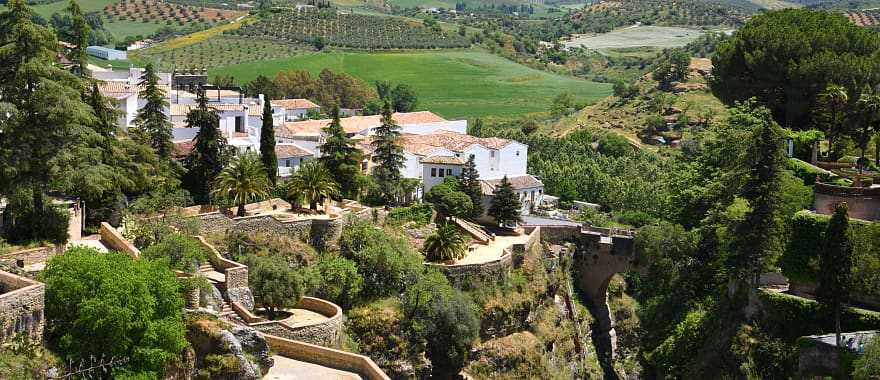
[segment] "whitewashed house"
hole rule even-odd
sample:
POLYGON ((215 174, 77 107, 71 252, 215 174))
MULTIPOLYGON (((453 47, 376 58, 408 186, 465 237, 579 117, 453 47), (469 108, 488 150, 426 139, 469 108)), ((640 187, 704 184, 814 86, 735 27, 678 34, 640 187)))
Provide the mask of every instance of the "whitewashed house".
MULTIPOLYGON (((539 205, 543 202, 544 192, 544 186, 542 182, 532 175, 526 174, 524 175, 509 176, 508 181, 511 185, 514 191, 518 196, 522 206, 521 215, 528 215, 534 207, 539 205)), ((482 222, 492 223, 492 218, 488 216, 487 212, 491 204, 494 192, 501 182, 503 178, 494 178, 481 180, 482 199, 483 215, 477 219, 482 222)))
POLYGON ((319 112, 320 108, 317 104, 307 99, 280 99, 271 101, 272 107, 284 111, 284 121, 294 121, 306 119, 309 112, 312 111, 319 112))
POLYGON ((290 143, 284 143, 280 144, 276 144, 275 149, 278 168, 278 175, 281 177, 289 177, 294 173, 305 163, 314 159, 315 159, 313 152, 296 144, 290 143))

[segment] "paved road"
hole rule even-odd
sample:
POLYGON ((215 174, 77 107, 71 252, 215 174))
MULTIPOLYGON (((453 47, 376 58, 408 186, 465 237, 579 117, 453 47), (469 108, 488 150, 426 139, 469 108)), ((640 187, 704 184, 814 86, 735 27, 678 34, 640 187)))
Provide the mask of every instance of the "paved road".
POLYGON ((274 360, 274 365, 263 378, 263 380, 310 380, 314 379, 331 380, 362 380, 360 376, 354 373, 334 369, 292 359, 276 355, 272 357, 274 360))
POLYGON ((582 224, 578 222, 565 220, 554 219, 542 217, 533 216, 529 215, 522 216, 523 225, 528 226, 581 226, 582 224))

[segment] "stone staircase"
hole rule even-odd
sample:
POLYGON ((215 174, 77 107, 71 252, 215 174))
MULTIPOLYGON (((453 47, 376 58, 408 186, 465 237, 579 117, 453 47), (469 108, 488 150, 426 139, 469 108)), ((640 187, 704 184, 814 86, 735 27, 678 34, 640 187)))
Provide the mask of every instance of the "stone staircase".
POLYGON ((203 273, 206 272, 215 271, 215 270, 214 266, 209 262, 211 261, 205 261, 199 266, 198 271, 203 273))
POLYGON ((481 226, 477 224, 463 219, 452 217, 451 220, 459 227, 464 230, 476 240, 483 244, 487 244, 493 240, 494 240, 493 236, 481 226))
POLYGON ((219 317, 231 323, 246 326, 247 324, 237 313, 229 302, 224 292, 225 288, 225 283, 220 281, 214 276, 208 275, 212 273, 217 273, 216 268, 208 260, 199 265, 198 272, 206 276, 212 285, 218 288, 223 296, 223 301, 219 313, 219 317))

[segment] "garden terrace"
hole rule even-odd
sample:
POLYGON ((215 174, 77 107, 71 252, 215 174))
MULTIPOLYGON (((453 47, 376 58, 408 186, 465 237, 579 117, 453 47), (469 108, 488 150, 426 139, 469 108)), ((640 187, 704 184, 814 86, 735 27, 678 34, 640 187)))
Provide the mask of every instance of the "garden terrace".
POLYGON ((202 6, 196 7, 174 4, 159 0, 124 0, 107 6, 103 10, 105 16, 112 22, 117 20, 122 21, 126 20, 169 25, 177 24, 181 26, 193 23, 212 24, 234 19, 245 14, 244 12, 229 10, 206 8, 202 6))
POLYGON ((880 220, 880 187, 850 187, 833 185, 820 182, 814 183, 814 208, 817 213, 829 215, 833 213, 833 209, 837 203, 847 201, 850 217, 867 220, 880 220))
POLYGON ((468 40, 461 36, 425 27, 420 23, 397 18, 355 14, 339 14, 332 12, 303 9, 278 12, 254 24, 244 26, 228 33, 242 36, 259 37, 265 36, 280 41, 314 43, 319 39, 332 46, 365 49, 385 49, 404 48, 413 49, 458 48, 470 46, 468 40))

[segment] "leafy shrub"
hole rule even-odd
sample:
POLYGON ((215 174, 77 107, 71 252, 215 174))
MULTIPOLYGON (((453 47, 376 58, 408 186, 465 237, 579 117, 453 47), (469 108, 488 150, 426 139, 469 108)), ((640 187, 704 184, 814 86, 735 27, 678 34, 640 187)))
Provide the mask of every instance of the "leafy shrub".
POLYGON ((364 279, 363 294, 367 297, 382 297, 401 293, 410 284, 416 282, 423 270, 422 258, 420 254, 415 251, 409 241, 391 231, 375 228, 370 222, 359 220, 354 222, 343 231, 339 243, 340 251, 342 256, 353 261, 358 266, 358 271, 364 279))
POLYGON ((409 222, 413 222, 418 226, 423 226, 428 224, 433 213, 433 207, 428 203, 421 203, 406 207, 398 207, 391 210, 386 217, 386 222, 390 224, 399 225, 409 222))
MULTIPOLYGON (((793 341, 802 336, 822 333, 833 330, 833 326, 826 325, 824 315, 820 311, 819 304, 815 301, 782 293, 760 292, 759 296, 766 310, 768 333, 781 339, 789 341, 793 341)), ((841 319, 841 326, 843 331, 873 330, 880 328, 880 313, 850 308, 842 310, 841 319)))
POLYGON ((830 182, 834 176, 833 174, 827 171, 809 164, 809 163, 796 159, 790 159, 788 162, 788 168, 794 175, 802 180, 807 185, 813 185, 816 181, 817 176, 822 182, 830 182))
POLYGON ((317 297, 329 300, 339 305, 345 309, 354 304, 360 295, 363 287, 364 279, 358 271, 354 262, 345 258, 333 255, 326 255, 320 259, 311 270, 312 293, 317 297))
POLYGON ((296 305, 302 297, 303 291, 303 276, 289 266, 286 260, 277 256, 262 257, 258 256, 250 256, 245 261, 249 268, 249 274, 248 278, 249 286, 252 290, 256 301, 265 308, 270 318, 274 318, 278 311, 286 308, 290 308, 296 305))
POLYGON ((142 257, 153 260, 168 260, 172 268, 183 271, 190 272, 194 272, 200 263, 207 261, 208 257, 207 248, 203 246, 194 238, 188 237, 177 233, 173 233, 166 236, 159 242, 150 246, 142 252, 142 257))

